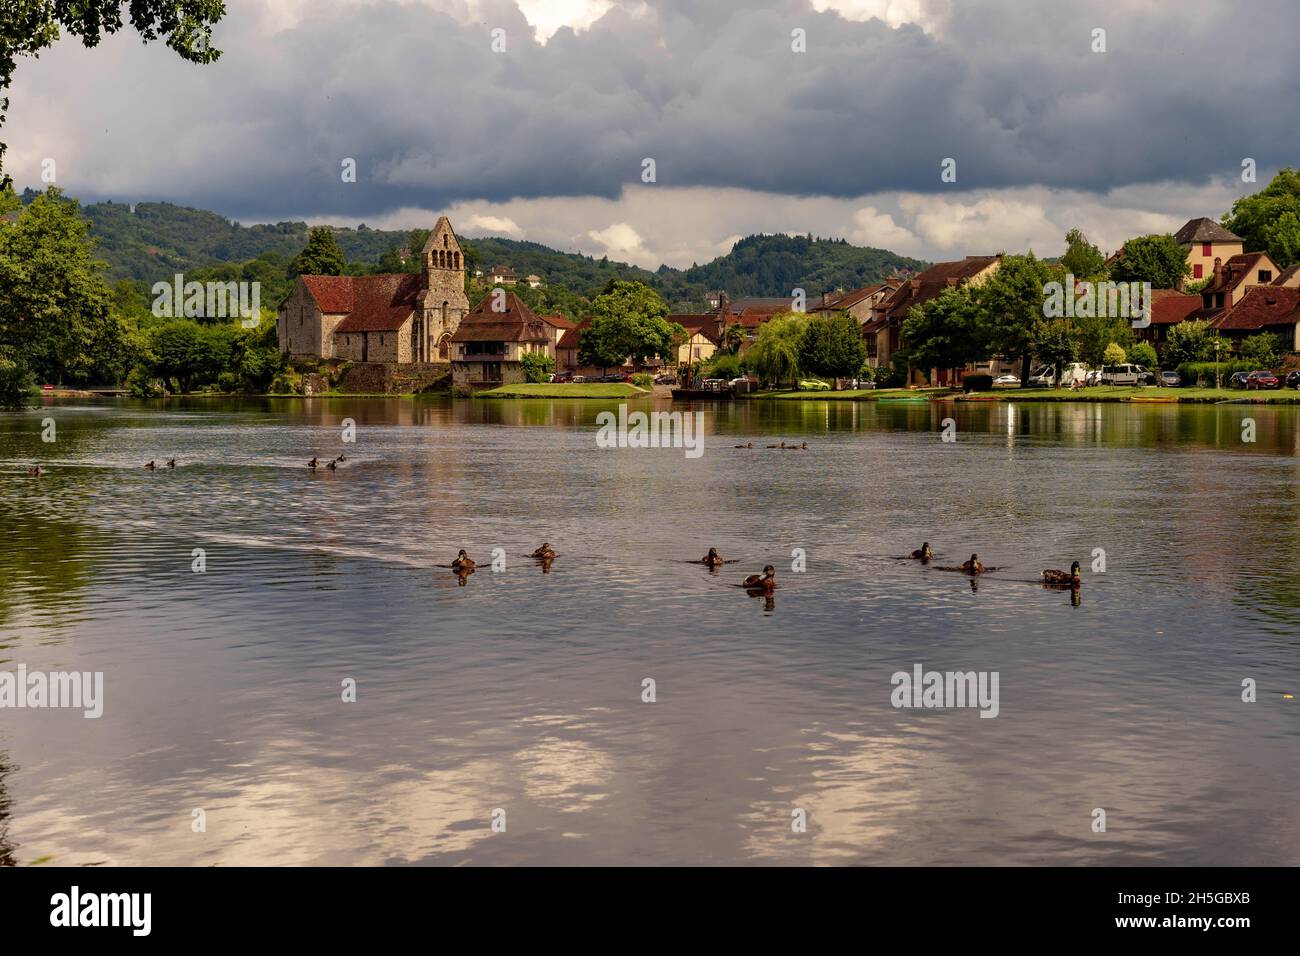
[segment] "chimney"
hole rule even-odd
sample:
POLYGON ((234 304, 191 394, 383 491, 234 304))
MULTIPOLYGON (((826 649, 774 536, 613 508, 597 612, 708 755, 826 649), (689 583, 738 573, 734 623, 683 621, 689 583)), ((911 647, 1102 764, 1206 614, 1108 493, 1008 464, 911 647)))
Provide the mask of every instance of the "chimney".
POLYGON ((1223 267, 1222 258, 1216 256, 1214 262, 1214 284, 1217 286, 1222 284, 1223 280, 1223 267))
POLYGON ((922 284, 920 279, 913 279, 909 281, 910 291, 910 298, 915 298, 919 292, 922 284))

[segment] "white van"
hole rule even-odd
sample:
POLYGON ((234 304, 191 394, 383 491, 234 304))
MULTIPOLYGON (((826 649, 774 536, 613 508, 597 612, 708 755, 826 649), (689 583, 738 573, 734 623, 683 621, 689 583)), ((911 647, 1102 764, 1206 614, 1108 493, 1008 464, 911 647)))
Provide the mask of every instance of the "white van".
POLYGON ((1123 365, 1105 366, 1100 377, 1102 384, 1115 385, 1137 385, 1146 384, 1153 376, 1141 366, 1133 364, 1121 364, 1123 365))
MULTIPOLYGON (((1087 374, 1086 366, 1082 363, 1074 362, 1064 367, 1061 374, 1060 383, 1061 387, 1069 387, 1076 382, 1083 384, 1087 374)), ((1056 366, 1051 364, 1037 368, 1030 377, 1029 382, 1030 387, 1051 388, 1055 383, 1056 366)))

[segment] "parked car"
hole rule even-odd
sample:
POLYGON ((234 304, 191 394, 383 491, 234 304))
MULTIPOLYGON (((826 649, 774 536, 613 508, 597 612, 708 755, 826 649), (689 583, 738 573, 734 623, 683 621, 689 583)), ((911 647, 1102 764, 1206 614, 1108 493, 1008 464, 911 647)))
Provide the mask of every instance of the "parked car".
POLYGON ((1162 384, 1168 387, 1177 387, 1181 386, 1182 382, 1180 374, 1176 371, 1166 370, 1161 372, 1160 380, 1162 384))
POLYGON ((1248 373, 1244 372, 1236 372, 1228 379, 1228 388, 1245 388, 1248 373))
POLYGON ((1274 389, 1283 387, 1281 381, 1274 373, 1264 370, 1258 370, 1248 373, 1246 380, 1246 388, 1249 389, 1255 388, 1260 389, 1274 389))
POLYGON ((587 377, 582 375, 572 375, 570 379, 571 383, 584 383, 588 381, 587 377))
POLYGON ((1009 386, 1020 387, 1020 377, 1011 374, 1005 374, 996 378, 993 383, 996 386, 1009 386))
POLYGON ((654 384, 661 385, 677 385, 677 380, 676 376, 669 374, 662 374, 655 377, 654 384))
POLYGON ((1287 373, 1285 380, 1285 388, 1296 388, 1300 389, 1300 370, 1295 370, 1287 373))
POLYGON ((1083 384, 1086 386, 1095 386, 1101 384, 1101 379, 1102 369, 1092 369, 1087 371, 1083 384))
POLYGON ((797 384, 800 390, 806 390, 817 391, 830 390, 829 384, 815 379, 801 380, 797 384))
POLYGON ((1055 382, 1055 365, 1046 365, 1039 367, 1032 372, 1028 380, 1029 387, 1042 388, 1049 388, 1054 386, 1055 382))

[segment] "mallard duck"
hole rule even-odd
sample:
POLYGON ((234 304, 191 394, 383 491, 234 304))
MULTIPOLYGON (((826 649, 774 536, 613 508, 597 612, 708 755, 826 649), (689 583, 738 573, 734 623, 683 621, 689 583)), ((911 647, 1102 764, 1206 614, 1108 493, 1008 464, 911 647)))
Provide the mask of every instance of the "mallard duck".
POLYGON ((792 444, 784 447, 789 450, 807 450, 807 442, 805 441, 800 445, 796 445, 792 444))
POLYGON ((39 464, 28 469, 27 472, 28 476, 33 477, 39 477, 44 473, 39 464))
POLYGON ((924 542, 921 548, 910 553, 908 557, 916 560, 927 561, 931 560, 934 556, 928 542, 924 542))
POLYGON ((964 562, 960 565, 960 569, 965 572, 972 574, 978 574, 983 572, 985 568, 979 560, 977 554, 973 553, 968 561, 964 562))
POLYGON ((1080 565, 1078 561, 1073 561, 1069 572, 1050 569, 1041 571, 1042 582, 1047 584, 1070 585, 1077 585, 1081 583, 1080 572, 1080 565))
POLYGON ((143 467, 148 470, 155 470, 156 465, 155 461, 151 460, 146 463, 143 467))
POLYGON ((307 464, 308 468, 313 470, 317 468, 318 464, 318 457, 313 457, 307 464))
POLYGON ((545 542, 531 554, 531 558, 547 561, 554 559, 556 557, 556 553, 549 544, 548 542, 545 542))
POLYGON ((176 458, 172 458, 167 461, 166 467, 169 469, 176 469, 176 458))
POLYGON ((458 571, 465 571, 472 570, 476 567, 476 563, 473 559, 469 558, 465 550, 461 549, 458 553, 457 557, 452 563, 452 568, 458 571))
POLYGON ((787 446, 783 440, 779 445, 775 444, 770 444, 766 446, 769 449, 777 449, 775 448, 785 449, 787 446))
POLYGON ((771 565, 767 565, 763 570, 763 575, 750 575, 745 578, 742 584, 743 587, 749 590, 756 590, 760 589, 766 591, 773 589, 775 586, 775 578, 774 580, 775 568, 771 565))
POLYGON ((341 453, 335 460, 340 463, 345 462, 346 458, 345 454, 341 453))
POLYGON ((337 462, 332 459, 326 465, 327 469, 333 471, 337 469, 337 462))
POLYGON ((751 449, 754 447, 752 441, 744 444, 738 444, 734 446, 737 449, 751 449))
POLYGON ((715 547, 710 547, 707 554, 699 562, 711 568, 715 568, 725 564, 724 560, 715 547))

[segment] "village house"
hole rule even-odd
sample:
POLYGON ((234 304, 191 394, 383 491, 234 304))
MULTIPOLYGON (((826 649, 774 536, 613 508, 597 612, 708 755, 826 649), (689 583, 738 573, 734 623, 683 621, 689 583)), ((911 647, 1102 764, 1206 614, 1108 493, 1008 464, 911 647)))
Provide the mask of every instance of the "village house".
POLYGON ((554 359, 556 354, 556 326, 538 317, 511 291, 498 295, 490 293, 462 319, 450 341, 453 386, 475 389, 525 382, 522 356, 540 352, 554 359))
POLYGON ((1216 260, 1226 261, 1243 253, 1243 246, 1240 238, 1209 218, 1202 217, 1190 220, 1174 234, 1174 240, 1187 251, 1190 274, 1190 281, 1198 281, 1210 277, 1213 273, 1216 260))
MULTIPOLYGON (((1278 279, 1281 272, 1268 254, 1263 252, 1235 254, 1226 260, 1215 259, 1209 283, 1200 291, 1201 307, 1189 315, 1189 319, 1211 321, 1232 308, 1241 300, 1249 289, 1258 286, 1271 285, 1278 279)), ((1296 276, 1294 281, 1300 281, 1300 276, 1296 276)))
POLYGON ((1300 352, 1300 288, 1270 285, 1253 287, 1247 290, 1235 305, 1212 320, 1209 327, 1233 342, 1235 348, 1246 337, 1262 333, 1279 334, 1286 350, 1300 352))
MULTIPOLYGON (((961 260, 936 263, 903 282, 890 294, 877 302, 862 329, 867 348, 868 364, 876 368, 888 367, 893 354, 903 346, 901 328, 911 308, 923 305, 948 288, 982 284, 996 271, 1001 261, 1001 253, 988 256, 968 256, 961 260)), ((946 377, 946 370, 930 370, 937 379, 946 377)))
POLYGON ((297 359, 334 359, 360 362, 409 364, 449 361, 449 342, 470 305, 464 291, 465 277, 463 255, 448 218, 440 217, 422 249, 423 272, 365 276, 326 276, 300 275, 279 310, 276 333, 281 351, 297 359))
POLYGON ((490 286, 512 286, 518 283, 518 276, 510 266, 493 266, 484 277, 484 281, 490 286))
POLYGON ((529 274, 525 280, 529 287, 535 289, 539 287, 544 283, 541 277, 535 274, 529 274))
POLYGON ((807 308, 807 313, 827 317, 839 312, 846 312, 856 318, 861 326, 870 320, 873 309, 896 291, 904 280, 897 278, 892 278, 886 281, 847 291, 839 291, 832 293, 823 293, 817 302, 810 302, 807 308))

